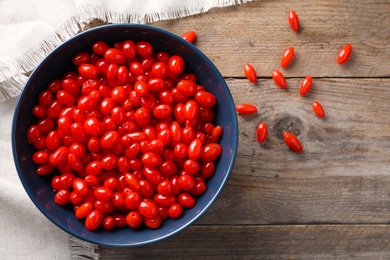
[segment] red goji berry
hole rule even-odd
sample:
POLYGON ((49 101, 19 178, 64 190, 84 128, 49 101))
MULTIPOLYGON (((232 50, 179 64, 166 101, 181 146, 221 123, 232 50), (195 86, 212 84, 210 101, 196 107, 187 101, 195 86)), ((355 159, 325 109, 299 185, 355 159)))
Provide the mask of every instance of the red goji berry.
POLYGON ((288 47, 285 51, 281 59, 281 60, 280 64, 282 68, 285 68, 290 64, 294 57, 294 47, 288 47))
POLYGON ((245 64, 244 67, 244 73, 248 80, 251 82, 255 83, 257 80, 257 76, 256 72, 254 68, 251 64, 245 64))
POLYGON ((257 110, 256 106, 255 106, 251 104, 240 104, 236 106, 236 111, 240 114, 252 114, 257 112, 257 110))
POLYGON ((284 76, 281 72, 277 70, 273 70, 272 73, 272 77, 275 83, 281 88, 286 88, 286 81, 284 76))
POLYGON ((338 59, 337 60, 338 64, 342 64, 346 62, 349 58, 351 54, 352 50, 352 45, 350 44, 346 44, 340 51, 338 55, 338 59))
POLYGON ((267 136, 268 132, 268 128, 265 122, 260 122, 257 127, 256 131, 256 135, 258 142, 264 142, 267 136))
POLYGON ((288 21, 292 29, 296 32, 298 31, 299 27, 299 23, 298 16, 295 12, 291 10, 288 15, 288 21))
POLYGON ((283 136, 284 138, 285 143, 293 150, 298 153, 302 152, 302 146, 298 138, 293 134, 289 132, 285 132, 283 136))
POLYGON ((312 78, 311 76, 307 76, 302 82, 300 86, 300 90, 299 91, 300 95, 304 96, 305 95, 306 95, 311 88, 312 86, 312 78))
POLYGON ((313 101, 315 102, 312 102, 312 106, 313 110, 317 116, 321 118, 325 117, 325 113, 323 108, 321 104, 317 101, 313 101))
POLYGON ((195 41, 196 36, 196 32, 192 30, 189 31, 182 35, 182 38, 191 43, 193 43, 194 39, 195 41))

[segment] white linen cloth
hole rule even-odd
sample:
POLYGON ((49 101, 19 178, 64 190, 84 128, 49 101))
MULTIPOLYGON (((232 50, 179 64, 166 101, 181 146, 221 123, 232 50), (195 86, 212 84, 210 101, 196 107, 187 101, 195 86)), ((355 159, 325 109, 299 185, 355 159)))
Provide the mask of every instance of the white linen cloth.
POLYGON ((26 0, 0 0, 0 144, 0 259, 99 259, 97 246, 77 239, 69 235, 50 222, 33 204, 24 190, 18 177, 13 161, 11 145, 11 128, 14 108, 19 94, 29 74, 44 57, 57 46, 82 30, 84 24, 96 18, 108 23, 149 23, 159 20, 178 18, 206 11, 214 7, 220 7, 247 2, 251 0, 91 0, 38 0, 34 1, 26 0))
POLYGON ((0 6, 0 102, 8 98, 18 96, 29 74, 48 53, 64 41, 77 34, 84 25, 93 19, 99 19, 108 23, 149 23, 159 20, 173 19, 208 11, 209 9, 248 2, 252 0, 108 0, 63 0, 59 1, 47 0, 38 0, 34 1, 24 0, 13 1, 9 0, 1 0, 0 6))

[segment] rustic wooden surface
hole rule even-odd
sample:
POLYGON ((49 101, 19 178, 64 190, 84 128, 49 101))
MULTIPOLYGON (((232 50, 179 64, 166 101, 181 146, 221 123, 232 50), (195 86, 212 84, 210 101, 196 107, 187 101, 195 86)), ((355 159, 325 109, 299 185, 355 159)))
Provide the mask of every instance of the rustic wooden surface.
POLYGON ((149 245, 137 248, 104 248, 100 250, 102 259, 193 259, 323 259, 388 259, 390 247, 389 238, 390 227, 386 225, 311 225, 261 226, 257 225, 231 226, 205 226, 197 225, 168 240, 164 241, 157 245, 149 245))
POLYGON ((121 248, 99 247, 101 259, 148 259, 153 258, 210 259, 223 258, 246 259, 260 258, 269 259, 386 259, 390 257, 390 121, 390 1, 286 1, 259 0, 248 4, 212 10, 207 13, 174 20, 157 22, 152 25, 180 34, 192 29, 197 30, 198 38, 195 43, 217 66, 226 80, 236 103, 246 102, 256 104, 259 110, 256 115, 239 116, 239 147, 235 166, 228 184, 215 204, 196 224, 178 235, 160 243, 138 248, 121 248), (280 69, 279 62, 282 53, 289 46, 295 46, 296 56, 292 66, 281 70, 287 78, 288 88, 284 90, 277 88, 270 77, 272 69, 280 69), (280 136, 287 129, 297 134, 302 142, 304 153, 297 154, 288 149, 280 136), (337 65, 336 58, 338 51, 346 43, 351 43, 354 48, 351 58, 344 66, 337 65), (262 144, 255 142, 255 127, 259 121, 266 121, 270 131, 266 142, 262 144), (257 84, 250 84, 243 76, 242 67, 244 63, 252 63, 258 72, 259 80, 257 84), (313 87, 309 95, 304 98, 298 95, 299 84, 306 75, 313 76, 313 87), (294 9, 300 17, 300 33, 294 33, 288 25, 287 12, 294 9), (321 102, 327 114, 325 119, 316 118, 311 109, 313 99, 321 102))

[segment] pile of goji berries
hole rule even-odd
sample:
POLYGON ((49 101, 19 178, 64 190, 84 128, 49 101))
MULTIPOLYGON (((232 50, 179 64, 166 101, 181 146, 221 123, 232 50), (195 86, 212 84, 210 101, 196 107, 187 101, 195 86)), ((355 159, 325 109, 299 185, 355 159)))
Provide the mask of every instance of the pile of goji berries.
MULTIPOLYGON (((222 127, 213 124, 215 115, 213 109, 217 101, 215 96, 196 83, 196 75, 185 70, 185 61, 181 56, 169 54, 163 51, 157 52, 149 42, 126 40, 111 46, 100 40, 91 47, 91 52, 79 52, 73 58, 74 70, 66 72, 61 79, 53 79, 40 95, 32 111, 38 120, 28 128, 27 139, 37 150, 31 159, 38 165, 36 172, 40 175, 54 174, 51 184, 55 192, 54 201, 60 205, 71 205, 77 218, 84 220, 87 230, 94 230, 101 226, 107 230, 119 227, 137 228, 143 225, 150 228, 158 228, 166 218, 179 218, 183 213, 183 208, 192 208, 196 203, 196 197, 202 195, 207 189, 206 181, 214 175, 215 163, 223 150, 218 142, 222 134, 222 127)), ((182 37, 191 42, 195 39, 195 32, 191 31, 182 37)))
MULTIPOLYGON (((302 146, 297 136, 289 132, 285 132, 283 136, 286 144, 293 150, 298 153, 302 152, 302 146)), ((294 47, 290 46, 285 51, 281 59, 280 64, 281 68, 286 68, 290 64, 294 57, 295 51, 294 47)), ((352 44, 346 44, 339 53, 337 60, 338 64, 343 64, 348 60, 352 51, 352 44)), ((267 124, 265 122, 261 122, 257 125, 256 134, 258 142, 265 142, 268 132, 267 124)), ((286 81, 283 73, 278 70, 272 70, 272 77, 276 85, 283 89, 287 87, 286 81)), ((257 75, 254 67, 250 64, 244 64, 244 74, 250 82, 257 83, 257 75)), ((257 112, 256 106, 249 104, 238 104, 236 107, 236 111, 240 114, 252 114, 257 112)), ((307 76, 302 82, 300 86, 299 95, 304 96, 308 93, 312 86, 312 76, 307 76)), ((288 15, 288 21, 293 31, 298 32, 299 28, 299 22, 297 14, 293 11, 290 11, 288 15)), ((321 104, 317 101, 312 101, 312 108, 316 115, 321 118, 325 118, 325 113, 321 104)))

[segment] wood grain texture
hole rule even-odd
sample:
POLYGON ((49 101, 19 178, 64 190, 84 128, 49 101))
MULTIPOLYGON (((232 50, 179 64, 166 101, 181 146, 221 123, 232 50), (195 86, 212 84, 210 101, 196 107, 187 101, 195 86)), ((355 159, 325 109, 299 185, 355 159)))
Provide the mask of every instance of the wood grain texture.
POLYGON ((246 116, 239 115, 239 145, 235 166, 227 186, 218 201, 199 222, 203 224, 258 224, 281 223, 388 223, 390 210, 390 194, 388 188, 390 184, 390 163, 389 159, 390 149, 390 105, 387 101, 390 97, 390 79, 314 79, 312 88, 307 97, 302 97, 297 93, 301 79, 287 79, 288 89, 280 89, 270 80, 260 80, 256 86, 245 80, 227 80, 236 104, 243 103, 252 103, 258 107, 258 114, 246 116), (286 129, 298 135, 304 150, 301 155, 290 150, 284 143, 282 135, 286 129), (255 126, 262 121, 267 122, 269 129, 269 134, 265 143, 259 144, 255 138, 255 126), (326 112, 326 118, 322 119, 316 117, 311 107, 312 100, 320 100, 326 112))
POLYGON ((198 39, 195 44, 201 50, 214 62, 224 76, 229 77, 243 77, 243 64, 250 63, 255 67, 260 77, 270 77, 272 69, 279 69, 280 58, 287 47, 294 46, 296 53, 293 65, 284 71, 286 77, 301 77, 307 75, 319 77, 390 77, 390 3, 386 1, 373 1, 369 0, 351 1, 294 1, 284 0, 278 1, 264 0, 254 2, 241 5, 211 10, 207 13, 175 20, 156 22, 151 25, 169 30, 179 35, 191 29, 196 30, 198 39), (343 66, 338 66, 336 60, 339 50, 347 43, 351 43, 353 47, 353 53, 349 62, 343 66), (295 10, 299 17, 300 25, 299 33, 295 33, 288 25, 287 16, 289 10, 295 10))
POLYGON ((198 226, 190 228, 176 236, 159 243, 136 248, 117 248, 101 247, 99 251, 102 259, 193 259, 324 259, 388 259, 390 252, 389 235, 390 227, 382 225, 373 225, 367 226, 357 225, 314 225, 296 226, 198 226))

